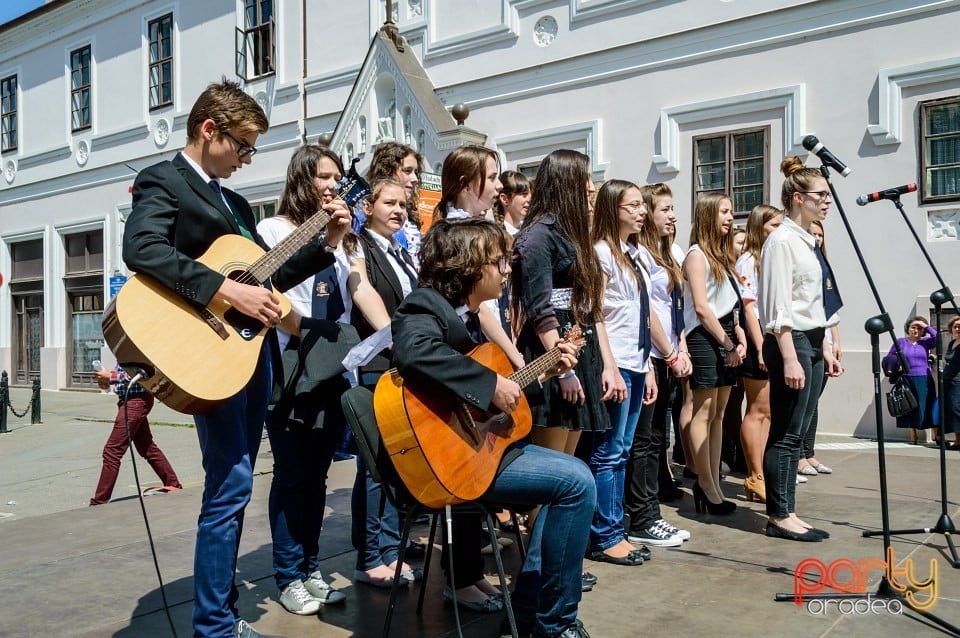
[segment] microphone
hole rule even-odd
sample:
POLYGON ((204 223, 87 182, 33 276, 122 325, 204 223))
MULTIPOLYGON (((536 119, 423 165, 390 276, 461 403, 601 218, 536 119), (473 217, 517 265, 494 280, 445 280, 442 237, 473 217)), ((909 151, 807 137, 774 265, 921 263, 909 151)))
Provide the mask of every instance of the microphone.
POLYGON ((828 150, 819 140, 815 135, 808 135, 802 139, 802 144, 805 149, 817 155, 823 163, 823 164, 840 172, 841 176, 846 177, 853 171, 828 150))
POLYGON ((132 377, 138 377, 141 379, 147 379, 154 376, 155 372, 154 368, 148 364, 136 362, 138 363, 120 363, 119 365, 132 377))
POLYGON ((911 192, 915 192, 918 186, 914 183, 904 185, 878 192, 863 194, 859 195, 856 201, 858 205, 863 206, 869 203, 885 199, 894 200, 898 199, 900 195, 911 192))

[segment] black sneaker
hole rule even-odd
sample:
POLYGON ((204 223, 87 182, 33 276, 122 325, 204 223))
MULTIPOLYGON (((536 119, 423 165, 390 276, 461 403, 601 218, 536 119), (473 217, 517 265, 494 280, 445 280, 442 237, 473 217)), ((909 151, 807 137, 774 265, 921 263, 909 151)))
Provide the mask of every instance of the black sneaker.
POLYGON ((676 535, 671 534, 665 529, 655 524, 647 529, 641 531, 628 533, 627 540, 631 543, 637 545, 647 544, 660 547, 675 547, 683 545, 683 539, 676 535))

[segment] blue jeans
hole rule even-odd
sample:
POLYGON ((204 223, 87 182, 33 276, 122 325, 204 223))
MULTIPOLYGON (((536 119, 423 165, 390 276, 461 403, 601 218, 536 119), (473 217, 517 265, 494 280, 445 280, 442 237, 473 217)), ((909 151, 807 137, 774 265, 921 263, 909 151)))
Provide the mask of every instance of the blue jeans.
MULTIPOLYGON (((357 550, 356 570, 365 571, 383 565, 389 565, 399 558, 400 532, 400 516, 394 505, 387 498, 380 484, 374 481, 361 456, 357 454, 357 470, 351 498, 351 538, 353 546, 357 550)), ((359 384, 374 390, 382 372, 362 372, 359 384)))
POLYGON ((791 389, 786 385, 784 377, 784 361, 775 335, 765 334, 763 345, 763 354, 769 372, 771 417, 770 432, 763 460, 763 471, 766 488, 766 510, 769 517, 784 518, 796 511, 796 478, 803 438, 817 405, 822 385, 824 366, 822 347, 823 328, 807 331, 792 331, 792 337, 798 360, 804 371, 805 381, 802 389, 791 389))
MULTIPOLYGON (((623 504, 626 469, 644 398, 646 373, 640 373, 620 368, 619 372, 626 383, 627 397, 621 404, 608 400, 605 404, 610 416, 611 429, 594 435, 592 452, 589 459, 589 466, 596 482, 597 502, 590 531, 590 548, 594 550, 605 550, 616 545, 624 539, 623 518, 625 513, 623 504)), ((657 464, 659 450, 649 446, 650 458, 657 464)))
POLYGON ((342 438, 343 422, 318 429, 314 429, 301 425, 267 427, 274 463, 273 476, 269 498, 269 516, 273 546, 273 563, 277 586, 282 591, 293 581, 304 580, 319 567, 319 540, 325 507, 327 474, 334 454, 342 438))
POLYGON ((527 556, 517 580, 512 600, 519 622, 528 624, 534 620, 534 636, 556 636, 575 623, 581 594, 581 577, 591 520, 596 504, 596 489, 594 480, 587 466, 575 457, 530 444, 518 443, 524 452, 499 472, 493 484, 481 500, 486 502, 531 506, 543 504, 530 536, 527 556))
POLYGON ((386 496, 381 485, 374 481, 360 455, 357 455, 357 471, 351 498, 352 519, 351 524, 351 535, 352 543, 357 552, 356 569, 362 571, 372 569, 380 565, 389 565, 399 558, 400 532, 400 521, 398 511, 386 496))
POLYGON ((252 495, 254 467, 261 440, 271 388, 270 345, 266 343, 252 378, 243 390, 213 411, 194 416, 205 475, 204 489, 195 542, 194 573, 195 600, 193 612, 194 637, 231 637, 239 616, 235 605, 238 597, 234 579, 245 508, 252 495))

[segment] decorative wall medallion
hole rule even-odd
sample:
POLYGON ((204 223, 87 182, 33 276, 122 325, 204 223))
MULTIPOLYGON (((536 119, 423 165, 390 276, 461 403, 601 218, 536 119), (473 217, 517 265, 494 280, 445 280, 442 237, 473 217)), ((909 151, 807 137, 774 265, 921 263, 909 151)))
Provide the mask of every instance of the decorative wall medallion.
POLYGON ((170 132, 170 124, 168 120, 164 118, 161 118, 156 121, 154 135, 155 143, 159 146, 165 146, 169 140, 170 132))
POLYGON ((420 17, 423 15, 422 0, 408 0, 408 17, 420 17))
POLYGON ((929 241, 957 241, 960 237, 960 210, 950 210, 932 211, 928 213, 928 222, 927 237, 929 241))
POLYGON ((259 91, 255 96, 255 100, 260 107, 264 110, 265 113, 268 112, 268 99, 267 94, 263 91, 259 91))
POLYGON ((75 156, 76 161, 80 166, 84 166, 88 162, 90 151, 90 143, 86 140, 80 140, 77 145, 75 156))
POLYGON ((4 177, 8 184, 14 181, 17 171, 17 162, 13 159, 9 159, 5 162, 3 170, 4 177))
POLYGON ((548 15, 540 18, 535 24, 533 31, 533 38, 535 43, 541 47, 546 47, 551 45, 556 38, 558 33, 558 24, 555 18, 548 15))

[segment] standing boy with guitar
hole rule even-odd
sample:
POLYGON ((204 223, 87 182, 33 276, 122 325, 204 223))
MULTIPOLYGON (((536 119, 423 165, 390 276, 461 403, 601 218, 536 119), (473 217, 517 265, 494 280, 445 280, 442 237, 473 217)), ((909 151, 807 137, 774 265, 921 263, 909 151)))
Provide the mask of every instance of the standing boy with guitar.
MULTIPOLYGON (((424 240, 421 253, 420 287, 407 296, 393 316, 394 362, 408 389, 435 392, 441 387, 468 405, 484 410, 512 413, 521 405, 521 386, 466 356, 482 339, 474 314, 484 300, 498 299, 510 270, 505 232, 491 222, 476 218, 454 222, 443 220, 434 223, 424 240)), ((516 585, 513 599, 521 632, 539 637, 589 638, 576 615, 581 594, 582 563, 596 500, 595 484, 587 465, 574 457, 533 445, 518 442, 507 448, 493 483, 480 500, 543 507, 531 534, 529 551, 516 585)), ((575 346, 561 341, 562 360, 550 374, 564 374, 576 364, 575 346)))
MULTIPOLYGON (((278 298, 267 288, 235 281, 196 261, 219 236, 239 233, 266 249, 256 232, 253 212, 243 196, 221 187, 219 182, 253 160, 256 138, 268 128, 268 121, 261 107, 235 83, 225 80, 209 85, 194 103, 187 121, 187 144, 174 159, 153 165, 140 172, 133 187, 133 208, 124 230, 123 258, 130 269, 151 277, 201 310, 215 300, 228 302, 234 309, 269 327, 281 323, 278 298)), ((205 485, 197 531, 194 564, 195 600, 193 615, 194 637, 261 636, 237 615, 238 594, 234 580, 244 510, 251 497, 254 465, 259 448, 271 387, 273 357, 278 354, 275 331, 269 331, 252 377, 238 393, 208 413, 194 415, 205 474, 205 485)), ((349 213, 344 202, 335 201, 323 207, 333 218, 323 239, 310 242, 274 273, 273 284, 283 291, 334 261, 332 252, 349 226, 349 213)), ((296 317, 291 317, 291 328, 296 330, 296 317)))

